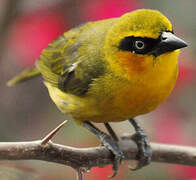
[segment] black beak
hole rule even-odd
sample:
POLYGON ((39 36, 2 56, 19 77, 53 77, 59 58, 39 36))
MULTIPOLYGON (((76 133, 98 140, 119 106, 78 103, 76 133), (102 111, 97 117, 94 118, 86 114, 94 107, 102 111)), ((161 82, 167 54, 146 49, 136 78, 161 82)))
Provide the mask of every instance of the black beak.
POLYGON ((187 43, 173 34, 174 33, 168 32, 162 32, 162 33, 159 38, 160 40, 161 41, 157 44, 156 48, 151 51, 151 54, 155 56, 156 57, 162 54, 173 51, 177 49, 178 49, 182 48, 187 47, 187 43))

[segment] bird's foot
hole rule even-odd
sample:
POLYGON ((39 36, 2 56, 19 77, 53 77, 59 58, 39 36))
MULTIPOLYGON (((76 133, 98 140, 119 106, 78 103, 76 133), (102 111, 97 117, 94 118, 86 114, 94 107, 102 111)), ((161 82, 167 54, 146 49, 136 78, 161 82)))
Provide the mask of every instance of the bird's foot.
POLYGON ((134 127, 136 131, 136 133, 130 138, 136 143, 138 148, 138 152, 137 157, 138 163, 136 167, 130 167, 131 170, 136 170, 140 169, 145 166, 149 164, 150 164, 152 157, 152 150, 150 146, 149 140, 148 140, 147 136, 143 130, 137 123, 134 119, 130 120, 130 121, 134 127))
POLYGON ((104 133, 102 133, 101 137, 100 135, 100 140, 101 140, 104 146, 112 152, 114 156, 113 167, 113 171, 114 171, 112 175, 108 177, 112 178, 116 176, 118 170, 121 163, 124 158, 123 152, 120 149, 116 141, 114 140, 108 135, 104 133))
POLYGON ((137 157, 138 163, 136 167, 130 167, 131 170, 137 170, 149 164, 150 164, 152 156, 152 151, 147 137, 144 132, 140 133, 140 135, 137 131, 131 138, 133 140, 134 140, 137 145, 138 149, 138 153, 136 159, 137 157))
POLYGON ((86 120, 83 124, 83 126, 89 130, 97 136, 100 140, 104 146, 112 152, 114 156, 113 167, 113 171, 114 171, 112 175, 109 177, 112 178, 116 176, 116 175, 122 160, 123 158, 124 160, 124 156, 118 145, 116 140, 113 139, 108 135, 100 130, 91 123, 87 121, 86 120))

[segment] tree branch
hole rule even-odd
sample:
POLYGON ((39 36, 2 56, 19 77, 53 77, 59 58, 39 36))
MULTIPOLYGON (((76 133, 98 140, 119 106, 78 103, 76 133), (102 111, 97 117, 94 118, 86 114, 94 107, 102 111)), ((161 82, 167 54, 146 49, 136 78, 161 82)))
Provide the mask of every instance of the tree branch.
MULTIPOLYGON (((89 169, 95 166, 103 167, 104 166, 112 163, 112 155, 109 150, 104 147, 84 148, 77 148, 56 144, 50 141, 43 145, 41 140, 36 141, 24 142, 12 142, 0 143, 0 160, 30 160, 30 159, 47 161, 52 162, 63 164, 72 167, 76 169, 89 169)), ((192 147, 171 145, 165 144, 151 143, 153 153, 152 160, 155 162, 178 164, 192 166, 196 166, 196 148, 192 147)), ((132 160, 136 158, 137 148, 134 142, 130 140, 123 138, 119 144, 125 156, 126 161, 132 160)))
MULTIPOLYGON (((78 176, 78 180, 82 180, 82 172, 96 166, 101 167, 106 165, 111 164, 113 159, 112 154, 109 150, 102 146, 91 148, 76 148, 53 143, 51 139, 62 127, 67 121, 65 121, 43 138, 41 140, 24 142, 0 142, 0 160, 40 160, 62 164, 72 167, 77 170, 78 176)), ((196 166, 196 148, 192 147, 184 146, 171 145, 165 144, 151 143, 152 151, 152 161, 157 162, 177 164, 185 165, 190 166, 196 166)), ((119 145, 125 156, 125 161, 134 160, 136 159, 137 151, 137 147, 135 143, 131 140, 130 136, 123 136, 119 142, 119 145)))

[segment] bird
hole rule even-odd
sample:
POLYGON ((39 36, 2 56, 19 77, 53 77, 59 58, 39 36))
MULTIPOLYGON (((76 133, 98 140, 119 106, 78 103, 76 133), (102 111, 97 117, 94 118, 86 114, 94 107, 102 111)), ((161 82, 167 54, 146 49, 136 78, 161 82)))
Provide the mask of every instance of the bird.
POLYGON ((128 120, 133 126, 136 132, 132 137, 138 147, 138 166, 134 169, 139 169, 151 162, 152 152, 147 136, 143 130, 135 119, 138 115, 146 114, 156 109, 160 104, 166 100, 174 87, 178 76, 178 56, 181 48, 187 47, 187 43, 175 35, 172 25, 168 18, 157 10, 149 9, 139 9, 127 13, 119 17, 84 23, 76 27, 69 30, 52 41, 42 52, 34 67, 25 70, 7 83, 10 86, 27 80, 40 75, 43 77, 43 82, 47 89, 52 100, 61 112, 66 114, 74 119, 78 125, 81 125, 97 136, 104 146, 112 152, 113 156, 113 173, 111 177, 115 177, 124 155, 117 143, 119 139, 109 123, 128 120), (110 134, 102 131, 95 126, 94 123, 103 123, 110 134))

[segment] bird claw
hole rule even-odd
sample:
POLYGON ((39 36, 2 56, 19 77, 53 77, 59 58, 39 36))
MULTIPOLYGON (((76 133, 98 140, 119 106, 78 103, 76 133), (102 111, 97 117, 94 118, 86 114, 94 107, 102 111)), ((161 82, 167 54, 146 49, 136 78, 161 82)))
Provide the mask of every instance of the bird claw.
POLYGON ((118 170, 121 163, 122 159, 124 159, 124 156, 118 145, 117 141, 112 139, 109 135, 101 131, 97 128, 91 123, 87 121, 86 120, 83 124, 84 128, 85 127, 97 136, 105 147, 112 152, 114 156, 113 167, 114 172, 110 177, 112 178, 116 176, 118 170))
POLYGON ((124 158, 124 154, 123 157, 119 156, 115 156, 115 158, 113 164, 113 169, 112 167, 113 171, 113 174, 110 176, 107 177, 112 178, 116 176, 117 174, 117 172, 121 163, 123 158, 124 158))
POLYGON ((134 171, 140 169, 145 166, 149 164, 150 164, 150 163, 152 159, 152 149, 151 149, 149 141, 146 135, 143 130, 141 130, 137 132, 130 138, 134 141, 135 141, 138 147, 138 153, 137 158, 138 162, 136 166, 134 167, 130 167, 128 168, 134 171))
POLYGON ((110 177, 109 175, 109 178, 112 178, 116 176, 117 174, 117 172, 121 163, 124 158, 124 156, 118 145, 116 141, 114 141, 111 137, 106 134, 103 134, 103 136, 102 141, 104 146, 112 152, 114 156, 113 167, 113 173, 110 177))

